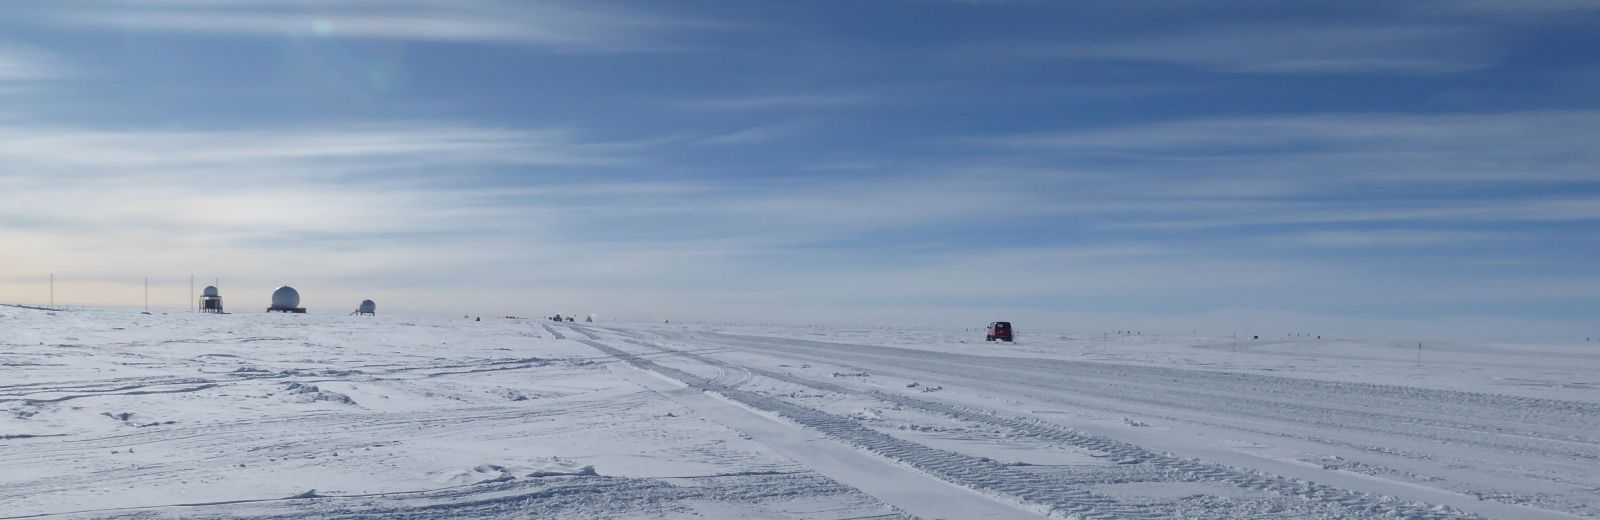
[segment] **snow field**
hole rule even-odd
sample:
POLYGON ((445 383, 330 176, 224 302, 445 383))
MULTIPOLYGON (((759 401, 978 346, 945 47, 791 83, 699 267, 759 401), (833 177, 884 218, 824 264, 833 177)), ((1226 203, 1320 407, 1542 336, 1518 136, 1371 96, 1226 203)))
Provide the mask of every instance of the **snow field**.
POLYGON ((56 312, 0 308, 0 517, 339 517, 880 518, 1486 518, 1547 519, 1600 517, 1600 351, 1580 345, 1426 344, 1419 366, 1414 343, 1277 337, 1235 345, 1231 338, 1027 332, 1015 344, 986 343, 972 331, 735 327, 686 324, 557 324, 539 321, 326 316, 142 314, 108 310, 56 312))
POLYGON ((817 474, 647 389, 613 376, 607 363, 587 347, 557 339, 525 321, 469 322, 388 317, 143 315, 118 311, 48 312, 0 308, 0 363, 5 363, 0 399, 0 516, 141 517, 528 517, 540 515, 635 518, 711 515, 735 517, 809 518, 814 510, 836 510, 843 516, 894 515, 892 507, 817 474))

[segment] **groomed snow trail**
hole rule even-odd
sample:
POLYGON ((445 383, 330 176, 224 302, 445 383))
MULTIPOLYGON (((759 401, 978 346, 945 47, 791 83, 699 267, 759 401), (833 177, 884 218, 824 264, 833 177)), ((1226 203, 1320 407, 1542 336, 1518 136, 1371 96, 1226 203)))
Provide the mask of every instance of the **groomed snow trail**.
MULTIPOLYGON (((1025 399, 1035 404, 1167 420, 1178 428, 1246 439, 1253 443, 1281 443, 1298 451, 1325 452, 1325 457, 1295 457, 1301 462, 1328 469, 1317 480, 1336 480, 1350 486, 1373 488, 1504 518, 1567 518, 1600 514, 1596 457, 1600 457, 1600 411, 1595 403, 1369 383, 1326 381, 1257 374, 1048 359, 1002 357, 765 337, 701 334, 678 338, 700 346, 720 347, 784 359, 796 359, 955 384, 1003 399, 1025 399)), ((1219 453, 1183 444, 1181 431, 1141 440, 1210 457, 1219 453)), ((1286 464, 1254 464, 1273 472, 1316 473, 1286 464)), ((1264 462, 1260 457, 1228 457, 1228 464, 1264 462)))
MULTIPOLYGON (((720 394, 703 391, 643 365, 626 362, 617 368, 622 376, 688 407, 701 416, 737 431, 744 437, 760 443, 812 470, 881 500, 908 514, 929 520, 977 518, 999 520, 1024 520, 1041 518, 1040 514, 983 495, 973 490, 948 483, 885 458, 865 456, 854 447, 831 440, 821 433, 728 399, 720 394)), ((713 380, 736 385, 750 376, 746 371, 718 371, 713 380)))
MULTIPOLYGON (((872 453, 904 463, 943 480, 1036 507, 1057 516, 1084 518, 1170 518, 1173 512, 1165 508, 1123 501, 1076 486, 1063 486, 1047 476, 1029 472, 986 458, 933 448, 874 430, 854 419, 799 405, 773 395, 740 389, 715 378, 703 378, 600 342, 601 337, 578 327, 574 329, 591 339, 581 341, 633 365, 668 376, 703 391, 714 392, 754 408, 770 412, 872 453)), ((1186 480, 1219 482, 1252 492, 1266 492, 1311 503, 1315 511, 1303 512, 1329 518, 1368 518, 1376 516, 1425 519, 1469 518, 1474 517, 1448 508, 1349 491, 1311 482, 1235 469, 1159 453, 1125 442, 1088 434, 1035 419, 1003 415, 991 411, 880 392, 864 392, 839 385, 748 366, 736 366, 721 360, 634 339, 621 341, 718 367, 720 372, 744 371, 772 379, 837 394, 861 395, 902 407, 937 414, 1007 431, 1007 435, 1041 440, 1091 451, 1126 465, 1139 465, 1186 480)))

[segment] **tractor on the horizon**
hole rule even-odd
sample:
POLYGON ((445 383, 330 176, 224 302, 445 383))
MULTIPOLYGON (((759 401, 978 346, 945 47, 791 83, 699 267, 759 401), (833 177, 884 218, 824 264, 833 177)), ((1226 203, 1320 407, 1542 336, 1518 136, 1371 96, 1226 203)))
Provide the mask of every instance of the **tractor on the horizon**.
POLYGON ((998 321, 990 324, 987 329, 986 336, 986 341, 994 341, 998 340, 1008 342, 1014 342, 1013 328, 1010 322, 998 321))

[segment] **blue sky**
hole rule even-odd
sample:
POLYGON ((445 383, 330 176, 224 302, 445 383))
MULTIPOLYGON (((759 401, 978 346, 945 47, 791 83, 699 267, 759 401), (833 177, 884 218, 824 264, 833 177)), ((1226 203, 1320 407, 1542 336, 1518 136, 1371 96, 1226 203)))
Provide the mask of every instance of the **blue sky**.
POLYGON ((221 278, 232 307, 264 307, 272 286, 294 282, 312 310, 340 311, 370 296, 385 310, 496 315, 565 312, 629 319, 973 326, 1008 318, 1036 329, 1184 332, 1549 340, 1600 335, 1600 234, 1600 2, 1574 0, 1366 2, 1101 2, 875 0, 797 2, 392 0, 16 0, 0 21, 0 300, 42 302, 46 274, 56 272, 60 300, 82 304, 137 305, 149 275, 158 306, 186 307, 189 275, 221 278))

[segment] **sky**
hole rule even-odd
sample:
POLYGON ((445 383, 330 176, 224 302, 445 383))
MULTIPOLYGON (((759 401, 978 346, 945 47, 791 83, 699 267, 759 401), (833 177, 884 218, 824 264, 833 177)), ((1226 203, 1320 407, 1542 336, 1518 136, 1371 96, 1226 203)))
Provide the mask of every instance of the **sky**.
POLYGON ((0 18, 0 302, 47 303, 53 272, 57 304, 142 306, 146 276, 155 308, 187 309, 190 277, 219 281, 230 310, 256 312, 279 284, 294 284, 311 312, 348 312, 366 297, 382 312, 541 316, 559 312, 613 319, 802 324, 975 327, 1000 319, 1034 330, 1554 341, 1600 336, 1600 2, 1588 0, 1468 0, 1392 2, 905 0, 729 1, 533 0, 7 0, 0 18))

